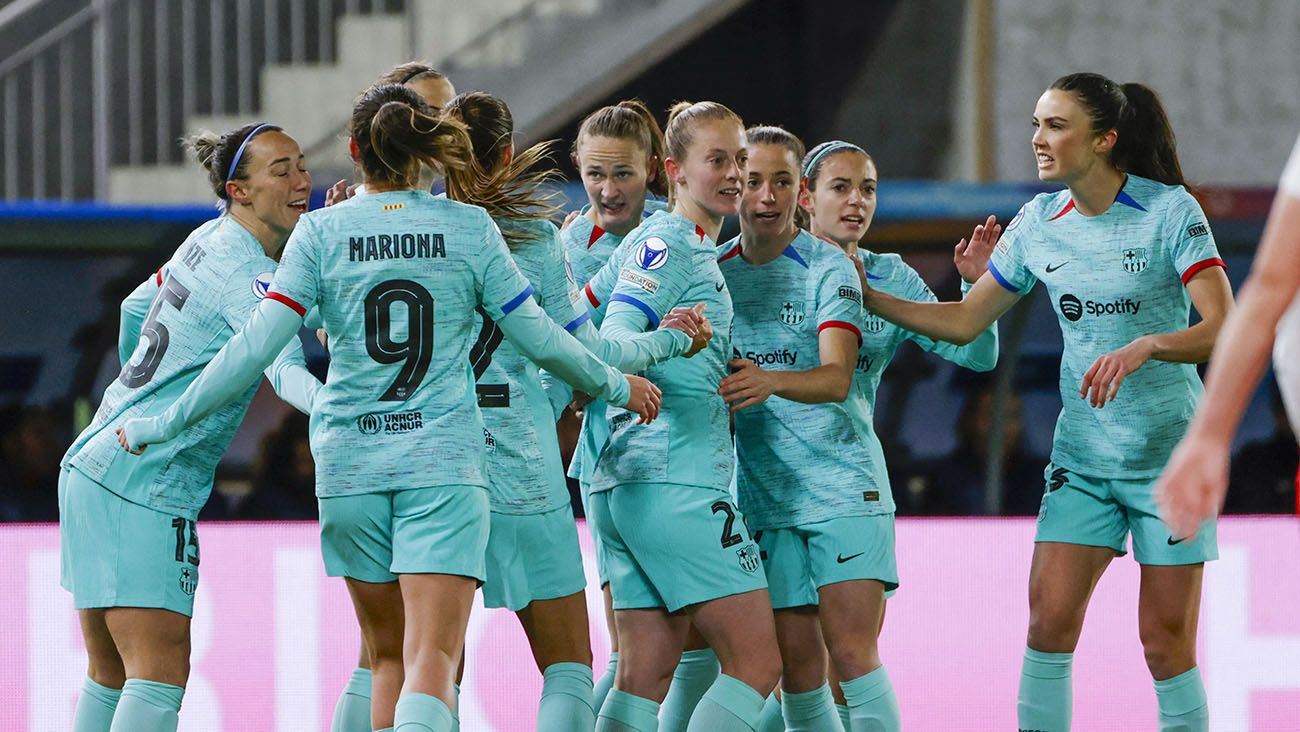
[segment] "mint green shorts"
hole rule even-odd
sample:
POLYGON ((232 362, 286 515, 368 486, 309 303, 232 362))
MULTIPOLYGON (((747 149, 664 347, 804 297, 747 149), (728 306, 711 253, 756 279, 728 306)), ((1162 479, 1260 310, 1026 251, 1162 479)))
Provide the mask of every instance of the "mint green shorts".
POLYGON ((166 609, 192 618, 195 592, 199 581, 199 545, 195 522, 180 516, 170 515, 126 500, 73 468, 62 469, 58 489, 60 517, 61 585, 72 593, 76 609, 124 607, 166 609))
POLYGON ((579 487, 580 496, 588 529, 592 537, 599 587, 604 588, 609 582, 606 567, 606 554, 591 519, 591 496, 590 483, 580 482, 579 487))
POLYGON ((374 583, 394 582, 400 574, 445 574, 472 577, 481 583, 485 576, 484 558, 489 534, 489 501, 486 487, 466 485, 447 485, 432 487, 324 498, 319 499, 322 554, 327 574, 374 583))
POLYGON ((1149 565, 1182 565, 1197 564, 1218 558, 1216 523, 1213 519, 1204 523, 1194 539, 1175 538, 1159 516, 1154 497, 1154 479, 1124 480, 1083 476, 1050 463, 1044 471, 1046 485, 1037 520, 1036 542, 1055 542, 1112 548, 1120 557, 1126 553, 1128 536, 1131 532, 1134 557, 1138 563, 1149 565))
POLYGON ((819 604, 818 590, 826 585, 855 580, 873 580, 881 582, 890 594, 899 586, 895 549, 895 515, 891 514, 841 517, 798 527, 767 529, 756 532, 774 610, 819 604))
POLYGON ((620 485, 612 490, 593 493, 589 501, 593 529, 606 553, 606 566, 615 609, 665 608, 670 612, 714 599, 767 587, 757 544, 745 526, 744 518, 726 491, 696 486, 657 483, 620 485))
POLYGON ((516 515, 492 512, 490 516, 490 533, 486 553, 486 575, 482 587, 485 607, 520 611, 535 600, 547 600, 570 596, 583 591, 586 584, 574 515, 570 506, 566 505, 543 513, 530 515, 516 515))

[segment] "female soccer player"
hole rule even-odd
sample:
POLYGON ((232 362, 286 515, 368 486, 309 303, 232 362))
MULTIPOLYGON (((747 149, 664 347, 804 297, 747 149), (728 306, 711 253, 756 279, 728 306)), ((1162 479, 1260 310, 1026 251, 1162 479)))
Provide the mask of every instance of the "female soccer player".
POLYGON ((693 622, 720 659, 722 673, 708 690, 690 720, 689 730, 752 730, 780 671, 774 626, 757 547, 728 495, 733 465, 726 406, 717 392, 730 351, 731 299, 717 265, 714 241, 724 216, 736 213, 745 166, 744 126, 737 116, 720 103, 675 104, 667 123, 665 171, 674 189, 672 213, 657 213, 631 232, 586 289, 594 303, 609 302, 601 328, 603 338, 624 339, 655 325, 672 306, 685 302, 704 302, 716 333, 708 348, 691 361, 671 361, 646 371, 668 389, 662 417, 653 429, 631 424, 630 415, 612 408, 607 415, 611 435, 594 468, 589 516, 599 537, 614 600, 620 653, 616 684, 602 707, 597 729, 655 729, 656 714, 682 650, 688 624, 693 622))
MULTIPOLYGON (((59 491, 63 586, 73 593, 89 658, 89 670, 77 708, 73 732, 175 730, 188 673, 193 596, 198 583, 199 549, 195 518, 210 494, 215 466, 231 440, 255 390, 250 377, 228 404, 190 427, 176 441, 141 458, 126 456, 118 447, 115 433, 129 417, 158 415, 178 398, 197 372, 245 322, 268 290, 279 252, 306 207, 312 183, 297 143, 273 124, 248 125, 219 136, 204 132, 187 143, 207 172, 214 193, 224 204, 225 214, 198 227, 159 271, 125 300, 119 346, 124 368, 107 390, 93 423, 77 438, 62 461, 59 491), (144 318, 130 316, 146 301, 153 301, 144 318)), ((306 371, 300 346, 294 341, 267 372, 280 395, 302 411, 310 412, 319 383, 306 371)))
POLYGON ((332 340, 330 375, 313 413, 312 450, 318 467, 322 544, 328 574, 346 576, 373 664, 372 725, 446 732, 452 726, 453 685, 474 590, 481 578, 489 527, 482 426, 467 368, 482 306, 516 347, 580 389, 629 406, 645 420, 657 415, 658 390, 640 377, 626 377, 598 360, 547 318, 531 299, 532 288, 515 267, 496 228, 483 210, 414 189, 421 165, 439 164, 451 176, 465 175, 466 190, 479 178, 464 125, 431 115, 425 102, 409 88, 386 84, 366 91, 354 109, 351 126, 369 193, 305 216, 286 246, 284 260, 266 302, 180 401, 161 417, 129 423, 123 440, 131 448, 172 438, 181 427, 224 403, 299 326, 307 305, 318 304, 332 340))
MULTIPOLYGON (((741 236, 723 246, 720 266, 735 300, 734 348, 740 355, 720 389, 735 413, 738 496, 763 551, 783 661, 782 710, 791 729, 836 730, 840 727, 827 678, 827 646, 832 668, 848 698, 846 729, 897 730, 898 707, 877 651, 886 593, 898 586, 894 549, 893 503, 881 446, 872 426, 872 407, 881 374, 900 342, 908 338, 964 366, 986 371, 996 364, 997 336, 992 327, 967 348, 938 343, 862 314, 860 266, 876 285, 910 299, 936 300, 921 278, 896 255, 878 255, 858 247, 875 215, 877 175, 870 157, 857 146, 838 141, 820 144, 806 156, 801 141, 780 127, 759 127, 748 130, 749 169, 741 210, 741 236), (810 213, 812 234, 799 230, 794 222, 800 196, 810 213)), ((956 255, 960 271, 973 280, 983 271, 991 245, 981 251, 962 242, 956 255)))
POLYGON ((1205 396, 1187 432, 1157 485, 1158 500, 1174 536, 1193 536, 1201 523, 1218 515, 1227 491, 1230 442, 1267 363, 1268 344, 1277 330, 1272 360, 1294 433, 1300 436, 1300 307, 1296 295, 1300 280, 1300 182, 1300 138, 1282 176, 1251 275, 1243 287, 1239 305, 1224 323, 1224 333, 1208 373, 1205 396))
POLYGON ((910 330, 950 342, 967 343, 1042 280, 1058 310, 1065 347, 1060 376, 1063 403, 1040 511, 1030 582, 1030 623, 1019 697, 1019 728, 1052 732, 1069 729, 1071 714, 1070 666, 1089 596, 1111 558, 1124 553, 1129 532, 1141 570, 1139 605, 1140 637, 1155 684, 1161 730, 1206 730, 1208 722, 1204 690, 1195 662, 1195 640, 1203 563, 1217 556, 1214 526, 1208 522, 1195 539, 1173 533, 1158 517, 1152 485, 1188 424, 1202 388, 1193 365, 1208 358, 1233 296, 1201 208, 1185 189, 1171 129, 1156 94, 1141 84, 1118 85, 1097 74, 1079 73, 1059 78, 1037 101, 1032 142, 1040 179, 1065 184, 1069 190, 1034 197, 1007 227, 993 254, 988 271, 960 303, 915 303, 870 289, 863 294, 868 309, 910 330), (1189 298, 1203 320, 1188 328, 1189 298))
MULTIPOLYGON (((370 732, 371 678, 369 655, 362 642, 359 654, 358 668, 354 669, 336 704, 330 732, 370 732)), ((429 64, 421 61, 413 61, 397 65, 380 77, 376 84, 398 84, 407 86, 420 95, 433 111, 441 109, 456 93, 450 79, 429 64)), ((364 187, 360 184, 349 186, 346 180, 340 180, 326 192, 326 206, 332 205, 353 195, 364 194, 364 187)), ((437 176, 431 169, 421 169, 418 187, 424 190, 431 190, 437 176)), ((314 313, 308 318, 310 327, 318 327, 314 313)), ((318 334, 324 343, 324 329, 319 329, 318 334)), ((361 175, 358 168, 357 178, 361 175)))
MULTIPOLYGON (((638 100, 627 100, 594 111, 582 121, 571 152, 588 198, 588 206, 560 233, 567 259, 578 287, 584 287, 607 261, 627 233, 640 224, 651 209, 663 210, 659 198, 667 198, 668 186, 662 163, 665 157, 663 135, 649 109, 638 100)), ((693 627, 688 632, 685 648, 659 712, 660 732, 682 732, 701 696, 717 678, 719 668, 716 655, 693 627)), ((595 460, 609 436, 604 403, 594 402, 584 407, 581 437, 569 469, 569 476, 579 480, 582 501, 587 502, 595 460)), ((611 639, 611 651, 606 669, 594 687, 594 708, 599 709, 614 682, 619 654, 612 599, 604 564, 604 552, 597 548, 597 565, 606 611, 606 620, 611 639)))
MULTIPOLYGON (((501 343, 499 327, 485 315, 471 357, 486 432, 491 520, 483 593, 486 607, 507 607, 519 617, 544 680, 536 728, 546 730, 591 730, 595 723, 591 665, 592 661, 581 555, 555 428, 555 414, 543 386, 539 369, 509 344, 501 343)), ((483 206, 506 235, 514 261, 530 282, 544 311, 607 362, 624 371, 635 372, 667 358, 686 353, 696 332, 694 311, 685 307, 665 318, 659 330, 640 336, 637 342, 601 341, 568 277, 558 230, 547 218, 553 211, 541 188, 552 176, 533 168, 549 153, 549 145, 538 145, 516 155, 512 144, 513 120, 505 101, 481 91, 457 96, 444 107, 444 114, 468 125, 476 159, 486 178, 474 191, 464 191, 455 178, 449 179, 449 198, 483 206), (675 327, 687 334, 665 332, 664 327, 675 327)))

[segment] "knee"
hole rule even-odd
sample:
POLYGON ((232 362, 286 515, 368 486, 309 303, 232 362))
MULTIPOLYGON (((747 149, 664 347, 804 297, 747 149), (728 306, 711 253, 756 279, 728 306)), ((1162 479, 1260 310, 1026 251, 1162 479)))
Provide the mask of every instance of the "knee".
POLYGON ((1148 668, 1156 678, 1169 678, 1187 670, 1194 664, 1194 633, 1192 625, 1181 618, 1143 619, 1140 623, 1139 634, 1148 668))
POLYGON ((1081 629, 1083 617, 1082 609, 1067 607, 1045 601, 1036 601, 1031 596, 1028 636, 1028 645, 1036 650, 1047 652, 1071 653, 1075 650, 1081 629))
POLYGON ((630 653, 625 650, 620 655, 616 673, 616 687, 621 690, 641 697, 663 701, 671 682, 677 661, 663 653, 638 654, 630 653))
POLYGON ((841 679, 854 679, 871 672, 881 665, 877 644, 874 638, 864 638, 858 643, 842 643, 830 648, 830 661, 841 679))

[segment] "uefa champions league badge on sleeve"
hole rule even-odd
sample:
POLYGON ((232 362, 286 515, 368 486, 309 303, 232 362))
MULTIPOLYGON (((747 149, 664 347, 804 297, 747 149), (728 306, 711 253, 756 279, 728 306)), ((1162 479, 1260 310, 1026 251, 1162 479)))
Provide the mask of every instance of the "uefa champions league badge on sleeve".
POLYGON ((642 242, 635 253, 635 263, 644 270, 656 270, 665 265, 668 257, 668 246, 664 240, 658 237, 651 237, 642 242))
POLYGON ((260 300, 265 298, 269 292, 273 276, 273 272, 263 272, 254 278, 251 285, 253 294, 260 300))

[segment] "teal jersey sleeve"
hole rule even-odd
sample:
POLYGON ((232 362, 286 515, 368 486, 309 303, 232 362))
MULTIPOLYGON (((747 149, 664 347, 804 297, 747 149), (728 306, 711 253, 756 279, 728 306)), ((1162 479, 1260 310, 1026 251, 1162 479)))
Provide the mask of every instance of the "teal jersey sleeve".
POLYGON ((204 419, 248 390, 260 373, 268 368, 297 332, 301 324, 301 317, 278 302, 265 299, 241 331, 231 338, 178 399, 163 414, 153 418, 128 420, 124 427, 128 443, 134 448, 144 445, 167 442, 176 438, 182 431, 204 419))
POLYGON ((296 312, 301 318, 306 318, 311 310, 318 313, 316 327, 323 327, 323 318, 316 307, 322 273, 317 246, 323 235, 318 224, 310 218, 300 218, 284 247, 279 266, 268 290, 267 297, 280 302, 296 312))
POLYGON ((625 404, 630 396, 630 387, 621 373, 604 363, 547 316, 532 297, 534 289, 512 260, 504 241, 498 233, 485 252, 481 269, 482 297, 481 305, 500 327, 506 338, 526 356, 573 387, 616 404, 625 404))
POLYGON ((733 464, 726 407, 717 391, 731 353, 732 302, 716 260, 715 246, 695 224, 678 215, 656 214, 627 236, 609 262, 619 261, 618 278, 599 332, 605 340, 629 340, 656 326, 674 306, 704 303, 715 334, 707 347, 690 359, 672 359, 645 369, 645 376, 661 388, 664 396, 659 418, 649 425, 635 424, 633 413, 608 407, 604 415, 610 436, 591 467, 591 490, 608 490, 627 482, 664 482, 726 489, 730 483, 733 464))
POLYGON ((307 368, 301 342, 298 338, 291 338, 272 364, 264 372, 273 389, 280 398, 304 414, 311 414, 321 383, 307 368))
POLYGON ((249 316, 262 297, 276 263, 267 256, 258 241, 235 220, 223 216, 197 227, 161 270, 161 283, 139 331, 138 341, 117 379, 107 388, 91 425, 74 441, 63 462, 126 499, 151 508, 193 518, 209 497, 215 468, 229 443, 255 391, 256 372, 226 401, 166 444, 158 445, 139 456, 126 454, 118 444, 115 431, 136 418, 152 422, 175 403, 249 316))
POLYGON ((1104 478, 1141 479, 1157 476, 1188 426, 1202 387, 1194 365, 1151 360, 1127 376, 1115 399, 1099 410, 1077 396, 1084 375, 1101 356, 1124 347, 1143 336, 1187 329, 1192 305, 1184 283, 1203 268, 1223 265, 1199 208, 1185 189, 1130 174, 1108 210, 1093 216, 1081 215, 1067 191, 1041 195, 1027 206, 1007 252, 996 251, 989 268, 1014 281, 1010 261, 1045 286, 1062 332, 1063 348, 1059 379, 1062 407, 1052 448, 1053 463, 1081 474, 1104 478))
MULTIPOLYGON (((958 365, 976 371, 990 371, 996 366, 999 352, 998 331, 996 321, 985 330, 971 343, 961 346, 943 341, 936 341, 911 331, 906 331, 907 337, 922 348, 958 365)), ((904 265, 907 278, 907 293, 905 299, 920 302, 937 302, 938 298, 915 270, 908 266, 904 265)))
POLYGON ((1025 253, 1032 244, 1040 205, 1049 194, 1041 194, 1022 207, 1005 228, 990 258, 988 268, 990 273, 1004 288, 1018 295, 1026 295, 1039 280, 1026 266, 1025 253))
MULTIPOLYGON (((877 484, 876 475, 885 473, 872 450, 870 407, 861 392, 852 388, 841 402, 805 404, 775 396, 734 413, 737 498, 751 528, 757 530, 806 525, 836 517, 886 513, 894 511, 887 484, 877 484)), ((738 239, 721 248, 720 267, 733 295, 735 314, 732 331, 735 355, 749 359, 768 371, 806 371, 820 367, 820 334, 828 329, 839 327, 862 339, 861 289, 855 267, 842 251, 805 233, 800 233, 778 258, 760 265, 749 264, 741 257, 738 239)))
POLYGON ((120 304, 120 316, 118 345, 120 366, 126 366, 139 341, 141 328, 147 317, 151 305, 162 284, 162 268, 149 277, 134 289, 120 304))
POLYGON ((1181 280, 1186 283, 1197 273, 1209 267, 1223 267, 1224 263, 1220 257, 1214 237, 1204 213, 1199 204, 1191 194, 1181 189, 1177 189, 1170 194, 1171 201, 1165 217, 1165 239, 1172 243, 1174 266, 1181 280))

